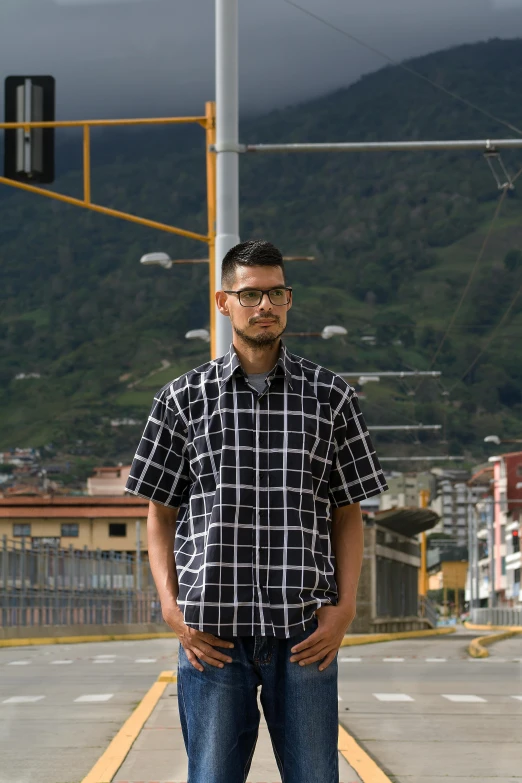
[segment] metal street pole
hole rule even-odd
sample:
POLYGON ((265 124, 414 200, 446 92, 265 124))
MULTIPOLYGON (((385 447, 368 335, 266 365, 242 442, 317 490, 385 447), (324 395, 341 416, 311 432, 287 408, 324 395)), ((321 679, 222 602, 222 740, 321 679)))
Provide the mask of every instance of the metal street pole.
POLYGON ((473 560, 474 546, 474 542, 473 538, 474 532, 473 527, 473 517, 474 509, 471 503, 471 491, 469 487, 467 490, 467 514, 468 536, 468 565, 469 597, 469 602, 470 614, 474 607, 475 590, 474 581, 474 564, 473 560))
MULTIPOLYGON (((217 186, 216 190, 217 204, 215 283, 215 291, 221 290, 221 263, 223 258, 230 249, 239 242, 239 158, 238 151, 239 129, 238 66, 238 0, 216 0, 216 141, 215 148, 217 156, 217 186)), ((229 319, 216 312, 215 321, 215 341, 213 340, 217 356, 223 355, 228 349, 231 341, 232 331, 229 319)))

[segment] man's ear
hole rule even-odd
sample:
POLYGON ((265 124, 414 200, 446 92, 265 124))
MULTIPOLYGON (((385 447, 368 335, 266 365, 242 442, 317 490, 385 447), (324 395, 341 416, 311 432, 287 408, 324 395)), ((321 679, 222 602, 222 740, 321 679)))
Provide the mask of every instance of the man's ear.
POLYGON ((218 291, 215 295, 216 304, 218 308, 219 312, 225 316, 229 316, 229 311, 227 302, 228 300, 227 294, 222 291, 218 291))

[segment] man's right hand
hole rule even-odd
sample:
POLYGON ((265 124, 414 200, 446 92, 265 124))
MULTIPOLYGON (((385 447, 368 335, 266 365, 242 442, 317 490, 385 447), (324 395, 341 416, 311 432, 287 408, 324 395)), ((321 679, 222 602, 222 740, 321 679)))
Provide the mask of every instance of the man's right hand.
POLYGON ((233 643, 222 640, 212 634, 199 631, 186 625, 183 618, 183 614, 175 602, 167 605, 162 605, 162 611, 163 619, 176 634, 185 651, 187 658, 194 668, 201 672, 205 671, 200 661, 218 668, 223 668, 225 663, 231 663, 232 659, 214 648, 218 647, 230 649, 234 647, 233 643))

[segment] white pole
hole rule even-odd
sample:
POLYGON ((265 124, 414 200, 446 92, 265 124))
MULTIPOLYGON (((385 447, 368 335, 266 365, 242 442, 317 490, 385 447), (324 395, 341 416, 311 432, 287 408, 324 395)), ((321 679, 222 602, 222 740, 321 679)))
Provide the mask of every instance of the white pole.
MULTIPOLYGON (((216 142, 217 164, 216 204, 217 208, 215 282, 216 291, 221 289, 221 263, 223 258, 230 249, 239 242, 239 156, 238 152, 239 132, 238 63, 238 0, 216 0, 216 142)), ((230 321, 218 312, 216 316, 216 352, 218 357, 227 352, 231 343, 232 331, 230 321)))

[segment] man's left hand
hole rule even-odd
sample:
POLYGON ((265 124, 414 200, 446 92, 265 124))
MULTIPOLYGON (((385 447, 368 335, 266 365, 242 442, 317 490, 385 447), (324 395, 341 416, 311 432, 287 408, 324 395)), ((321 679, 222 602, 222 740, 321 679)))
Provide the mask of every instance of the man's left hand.
POLYGON ((322 671, 328 667, 335 658, 345 634, 356 614, 355 607, 326 605, 315 611, 318 618, 318 628, 304 641, 292 648, 290 662, 297 662, 303 666, 322 661, 318 670, 322 671))

